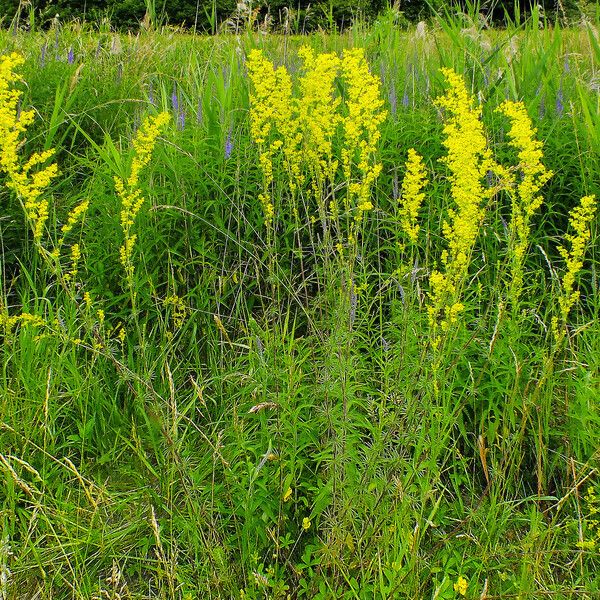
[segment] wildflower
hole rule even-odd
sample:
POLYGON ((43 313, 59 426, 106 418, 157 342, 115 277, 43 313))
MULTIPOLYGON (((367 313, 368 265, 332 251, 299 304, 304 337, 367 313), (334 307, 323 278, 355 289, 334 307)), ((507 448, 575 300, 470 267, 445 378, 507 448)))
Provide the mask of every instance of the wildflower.
POLYGON ((484 204, 493 192, 483 186, 482 181, 488 172, 500 169, 492 159, 480 118, 481 108, 475 107, 473 98, 468 95, 463 79, 451 69, 443 68, 442 72, 449 87, 445 95, 436 99, 435 104, 445 111, 444 142, 448 154, 441 160, 448 166, 451 193, 455 206, 448 210, 448 220, 443 223, 442 230, 448 246, 441 254, 442 270, 435 269, 431 274, 428 312, 434 350, 439 347, 440 341, 438 327, 445 331, 451 323, 456 323, 462 308, 458 297, 467 274, 470 258, 484 213, 484 204))
POLYGON ((411 243, 416 243, 419 230, 419 225, 417 222, 418 211, 426 195, 421 191, 427 183, 426 172, 421 156, 412 148, 408 150, 408 159, 406 165, 406 173, 403 181, 402 190, 402 203, 399 214, 400 218, 400 224, 403 230, 408 237, 411 243))
POLYGON ((19 111, 19 105, 22 92, 13 88, 13 84, 21 80, 21 76, 15 71, 24 63, 23 57, 16 53, 0 57, 0 171, 7 174, 6 185, 16 193, 23 206, 28 221, 31 227, 35 244, 40 248, 41 240, 49 212, 48 200, 43 197, 43 193, 58 172, 57 164, 52 164, 38 170, 36 168, 49 160, 54 154, 54 150, 48 150, 41 153, 35 153, 21 166, 18 153, 22 143, 21 136, 34 119, 34 111, 19 111))
POLYGON ((391 115, 395 117, 397 112, 397 94, 395 84, 393 80, 390 87, 389 98, 390 109, 391 115))
POLYGON ((139 176, 141 171, 150 161, 155 144, 163 126, 170 120, 169 114, 164 112, 154 117, 149 117, 142 123, 133 141, 134 155, 129 176, 126 180, 115 176, 115 187, 118 195, 121 200, 121 212, 120 216, 121 224, 124 235, 124 242, 120 249, 120 260, 125 270, 127 278, 130 284, 134 269, 131 259, 137 236, 130 231, 132 227, 144 201, 139 184, 139 176))
POLYGON ((72 47, 70 47, 68 51, 68 57, 67 55, 68 63, 69 64, 73 64, 74 62, 74 52, 72 47))
POLYGON ((155 100, 154 96, 153 83, 151 82, 149 83, 148 94, 148 101, 151 105, 155 106, 155 100))
POLYGON ((304 516, 302 524, 302 528, 306 531, 307 530, 311 527, 311 522, 309 518, 304 516))
POLYGON ((566 272, 562 280, 562 293, 559 299, 559 306, 560 314, 553 317, 551 325, 557 344, 563 339, 567 319, 572 308, 580 298, 580 291, 574 289, 576 277, 583 267, 583 261, 586 245, 590 238, 589 226, 594 216, 596 209, 596 200, 594 195, 582 197, 579 205, 570 212, 569 225, 576 233, 565 235, 565 239, 570 243, 570 250, 560 245, 557 250, 566 262, 566 272))
POLYGON ((530 220, 542 203, 542 197, 538 193, 553 174, 546 169, 541 161, 543 155, 541 142, 535 139, 536 129, 532 127, 532 123, 522 102, 505 101, 496 109, 510 119, 511 127, 508 133, 510 143, 518 152, 519 163, 515 168, 522 174, 518 182, 514 176, 507 174, 507 188, 511 197, 511 221, 509 225, 509 254, 512 264, 509 297, 514 307, 518 300, 523 285, 523 266, 525 254, 529 245, 530 229, 530 220))
POLYGON ((188 316, 189 310, 182 298, 175 294, 166 297, 163 301, 163 306, 167 308, 171 307, 171 319, 174 329, 177 330, 181 328, 185 322, 186 317, 188 316))
POLYGON ((171 103, 173 111, 176 112, 179 110, 179 100, 176 87, 174 85, 171 97, 171 103))
POLYGON ((67 221, 61 228, 61 236, 58 241, 58 248, 60 249, 64 243, 66 237, 72 230, 78 222, 80 220, 82 220, 89 206, 89 200, 86 199, 71 210, 68 216, 67 221))
POLYGON ((463 576, 459 576, 457 580, 454 584, 454 591, 463 596, 465 596, 467 591, 468 583, 468 582, 463 576))
POLYGON ((263 207, 266 227, 269 231, 273 221, 275 212, 271 196, 271 186, 273 182, 272 162, 274 154, 282 145, 272 145, 272 139, 278 131, 285 131, 285 123, 292 122, 292 91, 291 80, 285 67, 281 66, 276 69, 260 50, 254 49, 248 55, 247 66, 249 75, 253 88, 250 98, 250 123, 251 135, 254 141, 259 147, 259 161, 263 175, 263 186, 258 198, 263 207))
POLYGON ((560 86, 558 91, 557 93, 555 107, 555 111, 558 117, 562 117, 564 110, 564 102, 562 86, 560 86))
POLYGON ((283 502, 287 502, 290 500, 292 495, 292 491, 291 487, 288 487, 288 488, 284 494, 282 500, 283 498, 283 502))
POLYGON ((300 79, 301 100, 299 104, 299 126, 303 133, 305 159, 313 177, 313 188, 322 218, 325 218, 322 202, 325 186, 334 179, 338 166, 338 161, 333 158, 333 139, 341 118, 337 111, 341 100, 335 96, 335 80, 339 72, 341 61, 334 53, 315 54, 313 49, 307 46, 302 46, 298 53, 303 62, 303 74, 300 79))
MULTIPOLYGON (((371 189, 381 171, 381 165, 375 161, 375 153, 381 134, 379 128, 386 116, 386 112, 383 108, 383 101, 380 95, 380 80, 370 73, 363 49, 356 48, 345 51, 342 62, 342 73, 347 85, 347 115, 344 120, 344 147, 342 151, 342 163, 346 180, 355 182, 349 183, 346 203, 348 208, 353 210, 356 224, 360 223, 365 212, 374 208, 370 199, 371 189), (353 170, 358 171, 358 178, 352 176, 353 170)), ((350 234, 355 238, 354 232, 350 234)))
POLYGON ((185 112, 184 110, 180 110, 178 114, 177 123, 177 128, 181 130, 185 129, 185 112))

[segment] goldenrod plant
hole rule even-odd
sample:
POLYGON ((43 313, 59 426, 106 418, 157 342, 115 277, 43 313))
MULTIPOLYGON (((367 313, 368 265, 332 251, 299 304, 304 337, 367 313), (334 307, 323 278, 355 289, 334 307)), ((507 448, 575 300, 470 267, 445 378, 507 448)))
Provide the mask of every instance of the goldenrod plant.
POLYGON ((511 199, 511 214, 508 231, 509 235, 508 257, 511 265, 507 291, 508 301, 514 311, 518 311, 519 299, 523 288, 524 266, 526 254, 530 244, 531 220, 542 204, 543 199, 540 193, 542 188, 552 176, 552 172, 547 170, 542 162, 543 154, 541 142, 535 139, 536 129, 532 123, 525 106, 522 102, 505 101, 496 110, 508 118, 511 126, 508 132, 510 145, 518 151, 518 163, 509 171, 505 172, 505 185, 511 199))
POLYGON ((0 56, 0 170, 7 175, 6 185, 14 191, 22 205, 33 236, 33 240, 39 251, 44 252, 42 243, 49 214, 49 202, 44 193, 58 173, 58 166, 54 163, 42 167, 54 154, 54 150, 47 150, 40 153, 35 152, 23 163, 18 154, 28 127, 34 122, 34 110, 22 110, 20 104, 23 92, 13 86, 23 80, 18 71, 26 59, 18 53, 0 56))
POLYGON ((589 195, 582 198, 579 204, 570 211, 569 220, 570 229, 574 232, 565 234, 565 239, 571 247, 559 246, 558 250, 565 263, 566 271, 562 277, 560 294, 558 300, 559 312, 552 317, 551 326, 556 345, 560 346, 566 334, 566 329, 569 316, 573 308, 581 297, 581 290, 575 289, 576 279, 583 267, 586 247, 591 237, 590 225, 597 210, 597 202, 595 196, 589 195))
POLYGON ((398 211, 400 227, 406 239, 405 244, 417 244, 420 227, 418 218, 425 196, 424 189, 428 182, 427 177, 427 172, 421 156, 412 148, 408 149, 408 157, 406 163, 406 170, 402 185, 402 193, 399 199, 399 211, 398 211))
POLYGON ((127 179, 115 176, 114 181, 116 190, 121 202, 120 219, 124 240, 120 248, 120 260, 125 272, 126 279, 131 289, 135 267, 132 259, 137 236, 132 230, 137 216, 145 201, 140 185, 139 177, 142 170, 150 162, 156 141, 165 125, 170 121, 170 114, 163 112, 155 116, 150 116, 146 118, 136 133, 132 143, 134 155, 127 179))

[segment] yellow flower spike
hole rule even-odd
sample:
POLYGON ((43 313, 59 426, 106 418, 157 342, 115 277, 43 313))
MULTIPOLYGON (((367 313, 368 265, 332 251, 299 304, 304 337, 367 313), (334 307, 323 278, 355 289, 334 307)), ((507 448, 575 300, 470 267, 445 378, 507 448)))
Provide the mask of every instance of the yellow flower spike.
POLYGON ((292 100, 292 86, 290 77, 285 67, 281 66, 276 69, 260 50, 254 49, 248 54, 247 67, 253 90, 250 95, 250 129, 252 138, 259 147, 259 161, 263 175, 263 190, 259 196, 259 200, 262 205, 265 218, 265 225, 269 230, 274 218, 275 210, 271 197, 271 186, 273 182, 272 162, 274 154, 283 148, 287 166, 292 181, 300 176, 300 170, 297 149, 299 144, 294 138, 296 128, 294 114, 295 104, 292 100), (283 139, 275 140, 271 139, 279 133, 283 139))
POLYGON ((316 55, 310 47, 302 46, 297 54, 303 61, 303 74, 299 81, 301 96, 299 107, 299 120, 304 139, 304 158, 312 175, 313 190, 317 200, 321 218, 325 217, 325 208, 323 201, 326 184, 334 180, 339 162, 333 158, 333 139, 342 119, 339 113, 340 98, 335 96, 335 82, 340 70, 341 62, 335 53, 325 53, 316 55))
POLYGON ((16 53, 0 56, 0 171, 7 174, 6 185, 16 193, 22 205, 33 234, 34 243, 41 251, 41 242, 49 213, 48 200, 43 197, 44 192, 58 172, 57 164, 52 164, 35 171, 34 169, 46 162, 53 156, 55 150, 48 150, 41 153, 35 153, 21 166, 18 152, 23 142, 22 137, 34 119, 34 111, 18 111, 22 92, 13 88, 14 84, 23 79, 17 72, 24 62, 24 58, 16 53))
POLYGON ((463 576, 459 576, 453 587, 455 592, 462 596, 466 596, 466 594, 468 586, 468 582, 463 576))
POLYGON ((509 118, 511 126, 508 135, 511 144, 518 152, 518 163, 515 168, 521 173, 519 182, 514 175, 506 177, 506 186, 511 197, 511 220, 509 226, 509 254, 512 264, 509 288, 509 299, 514 307, 518 302, 523 284, 523 266, 526 252, 529 246, 530 230, 530 220, 544 201, 539 193, 544 184, 550 179, 553 173, 545 168, 541 160, 543 156, 542 143, 534 138, 537 130, 533 127, 523 102, 504 101, 496 110, 509 118))
POLYGON ((124 179, 118 177, 114 178, 115 188, 121 201, 121 210, 120 219, 124 237, 124 241, 120 249, 120 261, 125 270, 126 276, 130 286, 134 271, 132 257, 137 235, 131 233, 131 229, 140 210, 145 200, 139 187, 139 176, 141 171, 150 161, 157 139, 165 125, 170 121, 170 113, 164 112, 156 116, 148 116, 138 130, 132 143, 134 150, 134 156, 128 178, 124 179))
POLYGON ((347 180, 356 179, 352 172, 358 171, 358 182, 348 187, 347 208, 353 211, 356 225, 360 224, 364 212, 372 210, 373 206, 370 200, 371 190, 381 171, 381 165, 375 162, 375 154, 380 137, 380 126, 388 114, 383 108, 384 102, 380 93, 380 80, 371 73, 362 48, 355 48, 345 51, 342 61, 342 73, 347 86, 347 115, 343 121, 345 146, 342 151, 342 167, 347 180))
POLYGON ((560 245, 557 250, 566 262, 566 272, 562 280, 562 292, 559 301, 560 314, 552 318, 551 326, 557 345, 561 342, 565 334, 566 323, 571 309, 577 302, 580 296, 580 291, 574 289, 576 277, 583 267, 583 262, 586 246, 591 236, 589 226, 595 214, 597 205, 595 196, 591 195, 582 198, 579 205, 574 208, 570 213, 569 223, 571 228, 575 233, 565 235, 566 241, 570 243, 570 250, 560 245))
POLYGON ((426 170, 421 157, 413 148, 408 150, 408 157, 406 165, 406 173, 403 181, 401 203, 399 214, 400 218, 400 225, 412 244, 417 242, 419 227, 417 220, 418 212, 426 195, 421 191, 428 182, 426 175, 426 170))
MULTIPOLYGON (((441 344, 439 328, 447 332, 451 325, 458 322, 458 316, 463 309, 458 297, 467 274, 471 255, 483 219, 486 202, 495 191, 485 188, 482 182, 489 170, 497 173, 500 169, 491 156, 480 117, 482 107, 476 107, 473 99, 468 93, 462 78, 451 69, 443 68, 442 72, 449 87, 444 95, 436 99, 435 104, 444 111, 444 144, 448 153, 441 161, 447 165, 449 171, 448 175, 454 206, 448 210, 448 218, 441 228, 448 245, 441 255, 441 269, 434 270, 430 276, 430 285, 428 313, 434 351, 439 349, 441 344)), ((438 367, 434 364, 434 373, 438 367)))

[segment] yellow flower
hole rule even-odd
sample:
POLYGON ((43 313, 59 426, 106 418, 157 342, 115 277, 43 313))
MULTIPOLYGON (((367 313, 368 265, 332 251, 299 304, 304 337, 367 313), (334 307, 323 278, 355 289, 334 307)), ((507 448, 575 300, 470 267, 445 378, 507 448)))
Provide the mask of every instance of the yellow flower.
POLYGON ((594 195, 582 197, 579 205, 570 212, 569 225, 576 233, 565 235, 565 239, 570 243, 571 249, 559 246, 558 251, 565 261, 567 269, 562 281, 562 292, 559 302, 560 315, 552 318, 552 330, 558 344, 564 336, 567 319, 572 308, 581 296, 579 290, 574 290, 576 277, 583 267, 583 262, 586 245, 590 238, 589 226, 596 211, 596 200, 594 195))
POLYGON ((463 577, 461 576, 460 575, 454 585, 454 591, 463 596, 465 596, 467 591, 468 583, 468 581, 463 577))
POLYGON ((524 257, 529 245, 530 229, 530 221, 534 213, 542 205, 542 197, 538 194, 542 187, 552 176, 552 172, 547 170, 541 161, 543 155, 541 142, 535 139, 536 129, 533 127, 523 102, 504 101, 496 110, 507 116, 512 124, 508 134, 511 144, 518 152, 519 161, 515 169, 521 173, 519 182, 513 174, 504 173, 505 185, 511 197, 511 220, 509 226, 509 254, 512 265, 509 287, 509 299, 515 306, 522 290, 524 257))
POLYGON ((252 138, 259 147, 259 161, 263 175, 263 190, 259 195, 265 218, 265 224, 269 230, 276 212, 271 199, 271 186, 273 182, 272 164, 274 155, 283 146, 292 182, 301 176, 297 151, 299 144, 295 137, 295 125, 294 110, 296 105, 292 100, 292 86, 290 77, 285 67, 281 66, 275 69, 273 65, 263 54, 261 50, 254 49, 248 54, 247 67, 253 90, 250 95, 250 129, 252 138), (279 131, 285 140, 271 140, 279 131))
POLYGON ((144 198, 139 187, 139 176, 142 169, 150 162, 152 153, 157 139, 162 129, 170 119, 169 113, 163 112, 156 116, 148 116, 138 130, 132 143, 134 150, 134 156, 128 178, 124 179, 118 177, 114 178, 115 188, 121 201, 121 212, 120 216, 121 224, 124 235, 124 242, 120 249, 120 260, 125 270, 127 279, 130 283, 133 276, 134 268, 131 260, 137 236, 131 233, 131 229, 144 202, 144 198))
POLYGON ((468 93, 462 78, 451 69, 443 68, 442 72, 448 85, 446 94, 436 99, 435 104, 443 110, 445 123, 443 130, 445 137, 444 144, 448 153, 441 161, 447 165, 449 173, 448 178, 454 206, 448 210, 448 218, 441 228, 448 245, 441 255, 441 270, 435 269, 430 276, 430 285, 428 315, 434 349, 438 348, 441 342, 439 329, 448 330, 451 324, 456 323, 463 307, 459 301, 460 291, 467 275, 470 259, 483 217, 486 202, 493 192, 485 188, 482 181, 488 171, 499 171, 498 166, 493 160, 489 149, 481 120, 481 107, 474 106, 474 100, 468 93))
POLYGON ((0 171, 7 174, 6 185, 16 193, 23 206, 28 221, 31 227, 35 244, 39 247, 49 213, 48 200, 43 197, 43 193, 58 172, 57 164, 51 164, 38 170, 34 170, 53 156, 55 150, 48 150, 41 153, 35 153, 21 166, 18 152, 23 142, 22 137, 34 119, 34 111, 19 110, 22 92, 13 88, 14 84, 22 79, 16 71, 24 62, 24 58, 16 53, 0 56, 0 171))
POLYGON ((411 243, 416 243, 419 230, 419 225, 417 222, 418 211, 425 197, 421 190, 428 182, 426 178, 426 170, 421 157, 413 148, 408 150, 408 159, 406 165, 406 173, 403 181, 402 192, 401 205, 399 213, 401 226, 411 243))
POLYGON ((283 502, 288 502, 291 498, 292 494, 292 490, 291 487, 288 487, 288 488, 284 494, 283 495, 283 502))
POLYGON ((324 218, 323 198, 327 184, 333 181, 338 167, 338 162, 333 155, 333 139, 342 118, 338 111, 341 98, 335 96, 335 80, 339 72, 341 61, 334 53, 324 53, 316 55, 313 49, 307 46, 302 46, 297 54, 303 61, 303 74, 300 79, 299 126, 303 136, 304 159, 312 175, 312 188, 316 198, 321 218, 324 218))
POLYGON ((345 50, 342 62, 342 73, 347 86, 346 115, 343 121, 344 131, 344 146, 342 150, 342 163, 344 174, 348 182, 353 181, 348 187, 346 202, 347 208, 354 212, 355 228, 362 220, 364 212, 372 210, 373 206, 370 200, 371 190, 381 171, 382 165, 376 162, 375 154, 381 134, 380 126, 388 114, 383 108, 384 103, 380 93, 380 81, 375 75, 371 74, 362 48, 345 50))
POLYGON ((308 530, 311 526, 311 522, 309 518, 308 517, 304 517, 302 524, 302 528, 305 530, 308 530))

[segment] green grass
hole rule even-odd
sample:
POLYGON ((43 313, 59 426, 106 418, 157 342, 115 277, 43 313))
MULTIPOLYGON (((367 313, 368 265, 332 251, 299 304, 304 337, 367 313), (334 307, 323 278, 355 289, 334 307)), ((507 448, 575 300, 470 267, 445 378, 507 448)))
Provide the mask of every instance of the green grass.
MULTIPOLYGON (((46 319, 46 328, 20 326, 0 337, 0 599, 391 598, 455 598, 458 576, 468 579, 467 598, 599 598, 598 505, 588 490, 600 491, 600 354, 597 217, 578 286, 583 296, 571 315, 566 343, 556 350, 549 331, 565 266, 556 249, 568 227, 568 213, 584 194, 600 195, 599 120, 600 46, 597 23, 564 30, 532 20, 505 30, 488 30, 458 18, 433 25, 426 33, 396 30, 387 20, 340 35, 193 37, 166 30, 125 36, 73 26, 41 33, 0 33, 0 49, 25 53, 23 104, 38 111, 21 155, 54 146, 61 173, 52 185, 48 239, 57 239, 68 212, 84 198, 91 200, 84 224, 69 235, 84 248, 76 285, 63 287, 35 250, 20 205, 5 186, 0 190, 1 308, 8 314, 33 313, 46 319), (298 68, 297 48, 305 42, 322 52, 364 46, 374 73, 380 75, 388 112, 378 156, 383 165, 352 273, 319 238, 319 223, 280 219, 272 247, 267 244, 258 196, 262 180, 249 130, 249 89, 243 58, 255 46, 292 71, 298 68), (426 306, 429 276, 443 250, 441 224, 451 199, 442 165, 442 123, 431 101, 445 91, 440 66, 453 66, 484 105, 485 127, 497 157, 508 165, 513 157, 505 141, 506 123, 493 109, 505 98, 524 100, 544 146, 544 164, 556 173, 543 190, 545 204, 534 220, 521 311, 508 315, 499 305, 506 282, 508 199, 500 194, 490 204, 470 267, 464 322, 446 340, 435 394, 426 306), (146 202, 135 225, 135 311, 118 258, 122 237, 113 178, 128 167, 132 135, 145 115, 170 110, 174 118, 142 176, 146 202), (409 146, 423 155, 431 181, 421 219, 420 241, 411 256, 398 250, 397 197, 409 146), (176 295, 186 304, 184 322, 176 323, 168 298, 176 295), (579 544, 596 538, 595 548, 579 544)), ((286 182, 280 177, 273 186, 276 203, 286 200, 286 182)))

